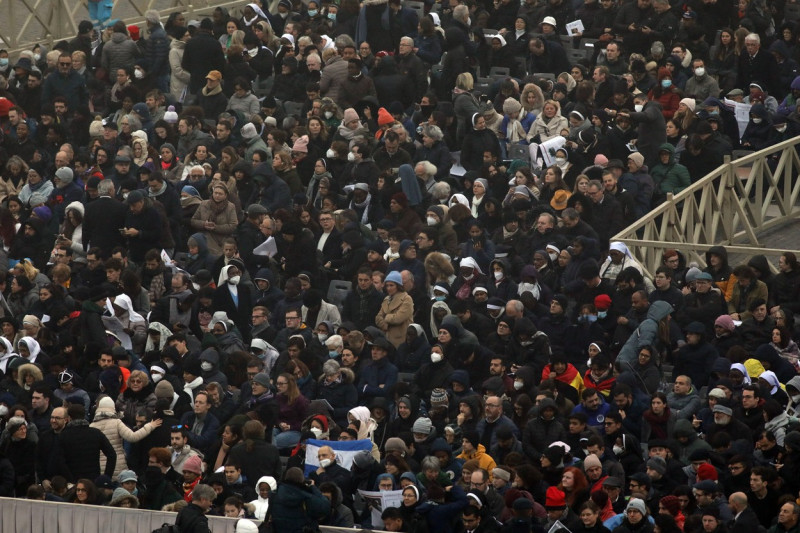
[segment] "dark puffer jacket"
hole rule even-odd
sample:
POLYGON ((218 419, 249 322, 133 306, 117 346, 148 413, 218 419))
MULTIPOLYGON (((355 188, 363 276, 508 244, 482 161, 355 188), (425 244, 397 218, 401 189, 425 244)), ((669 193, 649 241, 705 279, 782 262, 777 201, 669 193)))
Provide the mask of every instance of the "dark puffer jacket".
POLYGON ((269 510, 272 515, 274 530, 283 533, 302 533, 307 526, 314 530, 318 529, 318 521, 328 515, 330 508, 330 503, 320 492, 317 487, 284 482, 280 484, 276 493, 270 498, 271 502, 269 510))

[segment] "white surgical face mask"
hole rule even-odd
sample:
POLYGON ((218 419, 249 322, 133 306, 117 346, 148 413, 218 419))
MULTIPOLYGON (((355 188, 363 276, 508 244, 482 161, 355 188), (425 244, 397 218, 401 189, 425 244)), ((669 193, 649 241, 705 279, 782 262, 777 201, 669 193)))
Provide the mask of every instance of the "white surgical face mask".
POLYGON ((310 430, 315 436, 315 438, 319 439, 322 435, 322 430, 316 427, 311 427, 310 430))
POLYGON ((468 276, 463 276, 465 280, 471 280, 474 276, 474 274, 470 273, 472 274, 466 275, 468 276))
POLYGON ((333 112, 331 111, 325 111, 324 114, 325 118, 328 119, 332 118, 333 116, 333 112))
POLYGON ((524 382, 520 381, 514 381, 514 382, 513 386, 515 390, 519 390, 523 389, 524 385, 524 382))
POLYGON ((143 79, 144 77, 144 73, 143 71, 139 69, 135 69, 134 75, 136 79, 143 79))
POLYGON ((152 373, 151 376, 152 379, 155 384, 156 384, 163 379, 163 375, 159 373, 152 373))
POLYGON ((775 128, 778 132, 782 133, 786 131, 787 127, 785 124, 775 128))
POLYGON ((213 365, 209 362, 205 361, 201 363, 201 369, 204 371, 209 371, 213 369, 213 365))
POLYGON ((556 157, 555 160, 555 164, 559 166, 561 166, 565 164, 566 163, 566 159, 562 157, 556 157))
POLYGON ((171 370, 174 366, 174 362, 169 361, 165 361, 165 363, 164 363, 167 368, 167 369, 171 370))
POLYGON ((502 271, 496 271, 492 274, 494 274, 495 279, 499 281, 500 280, 503 278, 504 274, 502 271))
POLYGON ((319 338, 320 343, 324 343, 328 338, 328 334, 323 334, 319 333, 321 334, 317 334, 318 340, 319 338))
POLYGON ((9 411, 8 407, 5 405, 0 405, 0 417, 4 417, 8 415, 9 411))
POLYGON ((355 161, 355 155, 353 152, 349 152, 347 157, 348 161, 353 162, 355 161))
POLYGON ((701 77, 705 74, 705 70, 704 67, 699 67, 695 69, 695 74, 697 77, 701 77))
POLYGON ((612 449, 614 454, 617 455, 619 455, 624 452, 624 448, 623 447, 618 445, 614 445, 612 449))
POLYGON ((229 278, 228 281, 231 285, 238 285, 238 284, 240 281, 241 277, 237 275, 229 278))
POLYGON ((555 262, 557 260, 558 256, 558 254, 554 252, 548 252, 548 255, 551 260, 551 261, 555 262))
POLYGON ((192 282, 192 285, 195 291, 199 291, 201 287, 200 286, 200 285, 194 282, 192 282))
POLYGON ((427 225, 432 226, 438 223, 438 222, 435 218, 431 217, 426 217, 426 221, 427 225))
POLYGON ((336 152, 332 149, 328 149, 326 153, 326 157, 330 158, 334 158, 336 156, 336 152))
POLYGON ((247 52, 250 57, 254 57, 258 54, 259 50, 259 48, 257 47, 252 49, 247 52))
POLYGON ((41 54, 34 54, 33 57, 35 62, 39 62, 41 59, 41 54))
POLYGON ((326 458, 327 459, 324 459, 320 460, 320 465, 322 468, 326 468, 330 466, 332 463, 332 461, 331 460, 326 458))
POLYGON ((431 356, 431 362, 433 363, 437 363, 443 360, 443 355, 439 353, 436 352, 432 352, 430 358, 431 356))
POLYGON ((641 112, 643 109, 643 105, 641 104, 635 104, 634 107, 636 112, 641 112))
POLYGON ((761 118, 753 118, 752 120, 754 124, 759 124, 761 123, 763 119, 761 118))

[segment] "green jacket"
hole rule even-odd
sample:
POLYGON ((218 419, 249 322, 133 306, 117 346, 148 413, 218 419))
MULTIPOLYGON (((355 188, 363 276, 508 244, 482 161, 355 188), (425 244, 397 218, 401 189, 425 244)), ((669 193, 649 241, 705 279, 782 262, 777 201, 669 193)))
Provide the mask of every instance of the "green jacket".
POLYGON ((659 152, 663 151, 667 151, 671 154, 669 160, 666 165, 660 162, 651 169, 650 173, 658 190, 663 194, 671 193, 676 194, 687 188, 691 184, 691 180, 688 169, 675 161, 674 147, 668 143, 664 143, 659 148, 659 152))

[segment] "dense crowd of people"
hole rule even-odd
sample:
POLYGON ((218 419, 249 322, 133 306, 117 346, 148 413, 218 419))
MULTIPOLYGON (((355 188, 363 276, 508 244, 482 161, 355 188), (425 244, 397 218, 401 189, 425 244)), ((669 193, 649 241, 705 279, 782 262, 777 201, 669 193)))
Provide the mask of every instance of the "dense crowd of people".
POLYGON ((22 52, 12 61, 0 50, 0 375, 0 496, 177 512, 180 531, 208 531, 208 514, 242 518, 236 530, 299 533, 322 525, 440 533, 798 533, 800 516, 800 347, 800 263, 788 250, 774 268, 762 254, 733 265, 724 246, 710 247, 704 265, 688 264, 683 250, 665 249, 659 265, 641 265, 615 234, 716 168, 734 149, 757 150, 797 136, 800 84, 795 4, 757 0, 639 0, 453 1, 409 6, 398 0, 248 3, 239 17, 220 7, 200 21, 148 10, 143 27, 81 21, 74 39, 22 52), (402 491, 399 507, 368 505, 358 491, 402 491), (343 441, 361 441, 355 454, 343 441))

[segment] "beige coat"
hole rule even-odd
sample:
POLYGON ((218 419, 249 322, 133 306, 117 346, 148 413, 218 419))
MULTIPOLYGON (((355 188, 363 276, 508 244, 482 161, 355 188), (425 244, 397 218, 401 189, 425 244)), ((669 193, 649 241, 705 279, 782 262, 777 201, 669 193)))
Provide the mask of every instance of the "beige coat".
POLYGON ((227 207, 220 213, 215 213, 211 207, 212 200, 204 200, 198 207, 193 216, 191 222, 191 226, 193 230, 202 232, 206 237, 208 247, 210 254, 217 256, 221 255, 223 250, 223 241, 228 237, 232 236, 238 224, 235 206, 229 200, 227 207), (215 228, 209 231, 204 228, 204 224, 207 220, 215 223, 215 228))
MULTIPOLYGON (((115 411, 98 408, 90 427, 96 428, 103 432, 113 447, 117 454, 117 459, 113 479, 116 480, 120 472, 128 468, 123 447, 123 440, 130 442, 137 442, 143 439, 151 433, 156 427, 149 421, 144 427, 138 430, 134 431, 129 428, 120 420, 119 416, 115 411)), ((105 456, 101 454, 100 459, 100 470, 104 471, 106 460, 105 456)))
POLYGON ((396 347, 405 342, 407 329, 412 322, 414 307, 412 297, 405 292, 399 292, 393 296, 387 296, 383 301, 375 320, 376 325, 385 333, 387 339, 396 347))

